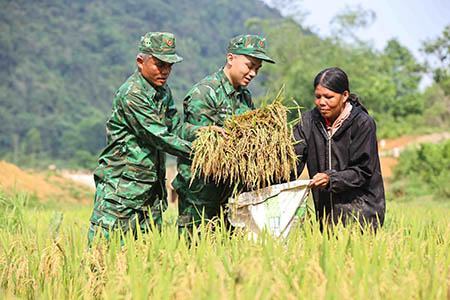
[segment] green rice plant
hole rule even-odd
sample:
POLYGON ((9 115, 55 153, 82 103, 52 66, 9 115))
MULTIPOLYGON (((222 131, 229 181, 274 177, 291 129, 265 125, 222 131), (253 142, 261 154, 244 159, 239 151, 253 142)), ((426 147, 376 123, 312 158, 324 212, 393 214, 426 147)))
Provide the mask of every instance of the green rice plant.
MULTIPOLYGON (((369 232, 362 234, 358 226, 343 227, 339 225, 332 230, 321 231, 313 215, 308 217, 302 225, 292 229, 288 239, 277 239, 264 232, 255 240, 249 238, 244 231, 229 232, 218 219, 214 230, 205 222, 194 228, 190 243, 183 235, 179 237, 177 224, 165 223, 161 229, 138 235, 137 239, 126 234, 123 244, 116 233, 108 244, 99 239, 90 250, 87 246, 88 221, 91 207, 81 205, 57 208, 65 215, 63 219, 58 218, 59 230, 56 236, 48 231, 55 219, 54 208, 44 207, 38 209, 26 207, 23 211, 22 230, 17 231, 10 227, 0 227, 0 294, 3 299, 294 299, 449 299, 448 280, 450 273, 450 227, 448 221, 450 206, 443 201, 411 202, 389 202, 385 225, 375 234, 369 232)), ((165 216, 176 214, 175 210, 169 210, 165 216)))
POLYGON ((0 189, 0 228, 7 228, 11 230, 20 231, 22 230, 23 220, 23 212, 25 208, 29 202, 29 195, 22 193, 17 193, 12 196, 6 196, 0 189))

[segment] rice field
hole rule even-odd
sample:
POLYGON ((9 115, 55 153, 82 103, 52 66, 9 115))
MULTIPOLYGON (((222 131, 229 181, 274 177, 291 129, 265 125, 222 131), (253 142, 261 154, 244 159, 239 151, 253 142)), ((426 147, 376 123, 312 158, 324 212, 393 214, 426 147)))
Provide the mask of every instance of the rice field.
POLYGON ((160 232, 156 230, 135 239, 126 236, 123 247, 117 237, 108 245, 98 241, 90 251, 85 246, 90 207, 79 205, 60 207, 27 205, 27 197, 18 195, 10 199, 1 195, 0 230, 0 295, 2 299, 214 299, 444 299, 450 298, 450 243, 449 204, 445 202, 389 202, 385 227, 376 234, 361 234, 358 228, 337 228, 332 232, 321 233, 312 218, 294 230, 287 240, 277 240, 264 234, 256 241, 248 239, 244 233, 230 233, 219 228, 214 233, 205 225, 197 230, 191 243, 179 237, 174 221, 175 211, 171 208, 166 214, 166 224, 160 232))

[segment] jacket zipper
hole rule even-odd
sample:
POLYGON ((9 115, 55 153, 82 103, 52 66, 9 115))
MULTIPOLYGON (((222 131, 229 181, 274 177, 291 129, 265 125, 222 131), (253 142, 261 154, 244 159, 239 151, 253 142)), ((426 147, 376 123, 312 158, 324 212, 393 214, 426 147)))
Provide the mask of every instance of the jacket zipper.
MULTIPOLYGON (((328 144, 328 169, 331 170, 332 168, 331 151, 331 149, 332 135, 328 133, 328 132, 325 128, 323 124, 324 123, 320 123, 324 131, 327 138, 328 144)), ((333 207, 333 195, 331 191, 330 190, 329 196, 330 194, 330 199, 331 207, 333 207)))

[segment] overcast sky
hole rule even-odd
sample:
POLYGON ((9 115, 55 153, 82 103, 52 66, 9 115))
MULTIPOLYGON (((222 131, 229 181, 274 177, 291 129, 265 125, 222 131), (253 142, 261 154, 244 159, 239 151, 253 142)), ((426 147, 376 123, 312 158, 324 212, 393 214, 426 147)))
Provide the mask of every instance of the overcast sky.
MULTIPOLYGON (((446 25, 450 25, 450 0, 345 0, 341 1, 323 0, 299 0, 303 3, 302 5, 309 13, 306 17, 304 24, 315 28, 315 31, 321 35, 329 35, 330 21, 335 15, 345 9, 346 6, 355 6, 360 5, 365 9, 370 9, 376 13, 376 20, 369 28, 359 31, 361 38, 373 41, 376 48, 380 49, 384 47, 387 40, 396 37, 405 46, 412 50, 416 57, 420 59, 421 55, 419 49, 424 40, 435 38, 441 34, 446 25)), ((266 3, 274 0, 264 0, 266 3)))

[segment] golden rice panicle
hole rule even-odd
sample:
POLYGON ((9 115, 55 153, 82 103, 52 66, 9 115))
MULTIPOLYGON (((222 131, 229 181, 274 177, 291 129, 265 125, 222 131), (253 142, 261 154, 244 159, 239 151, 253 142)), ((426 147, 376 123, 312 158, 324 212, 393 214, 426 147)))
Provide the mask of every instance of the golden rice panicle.
POLYGON ((281 104, 281 98, 279 94, 273 103, 262 108, 251 111, 238 116, 233 116, 225 121, 224 127, 227 134, 226 138, 211 129, 202 130, 193 144, 194 154, 192 165, 193 179, 197 176, 219 183, 225 183, 233 186, 239 185, 251 190, 262 188, 276 182, 289 181, 292 172, 296 173, 296 158, 291 130, 288 125, 287 118, 287 108, 281 104))

